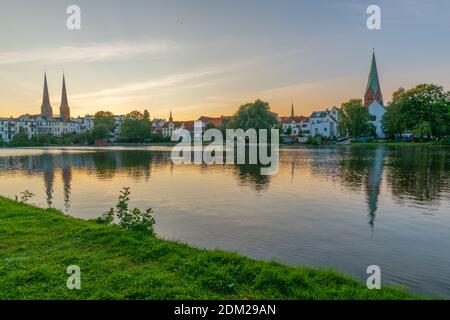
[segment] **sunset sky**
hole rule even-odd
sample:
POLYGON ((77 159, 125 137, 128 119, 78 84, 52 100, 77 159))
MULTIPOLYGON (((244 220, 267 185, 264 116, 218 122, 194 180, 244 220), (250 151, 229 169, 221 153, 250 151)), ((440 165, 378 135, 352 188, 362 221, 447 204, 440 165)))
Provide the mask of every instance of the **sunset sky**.
POLYGON ((117 114, 125 114, 134 109, 148 109, 153 117, 167 118, 171 108, 177 121, 197 118, 201 115, 216 116, 232 114, 240 105, 258 98, 268 101, 273 111, 283 115, 290 114, 290 106, 293 102, 297 114, 309 115, 311 111, 329 108, 351 98, 364 96, 373 47, 376 51, 382 89, 386 103, 399 86, 407 88, 422 82, 435 82, 450 90, 450 40, 450 1, 391 0, 379 1, 351 0, 346 1, 256 0, 141 0, 39 0, 0 0, 0 117, 39 113, 42 97, 44 69, 47 73, 54 112, 59 112, 63 68, 66 76, 72 116, 92 114, 99 110, 109 110, 117 114), (382 11, 382 30, 369 31, 366 26, 366 7, 371 4, 379 4, 382 11), (72 4, 80 5, 82 15, 82 30, 66 29, 66 8, 72 4))

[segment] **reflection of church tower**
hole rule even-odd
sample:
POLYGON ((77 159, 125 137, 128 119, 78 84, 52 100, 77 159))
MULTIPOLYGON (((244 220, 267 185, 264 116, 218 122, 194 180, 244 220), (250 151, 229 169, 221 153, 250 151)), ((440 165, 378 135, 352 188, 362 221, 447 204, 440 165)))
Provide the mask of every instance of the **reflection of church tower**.
POLYGON ((45 168, 44 173, 44 177, 45 191, 47 199, 47 203, 49 208, 52 206, 53 202, 53 191, 54 191, 53 187, 55 174, 54 169, 52 165, 51 165, 47 168, 45 168))
POLYGON ((44 79, 44 83, 43 100, 41 108, 41 115, 46 117, 49 118, 53 117, 53 111, 50 102, 49 94, 48 89, 46 73, 45 74, 44 79))
POLYGON ((70 207, 71 186, 72 176, 72 171, 71 167, 63 167, 62 170, 63 189, 64 191, 64 205, 66 212, 69 211, 70 207))
POLYGON ((368 207, 369 211, 369 223, 373 230, 375 225, 376 217, 376 213, 378 209, 378 203, 382 180, 384 161, 384 155, 385 151, 384 148, 377 148, 375 152, 372 164, 368 168, 366 187, 366 191, 368 207))
POLYGON ((370 72, 364 99, 364 107, 369 107, 374 101, 378 101, 383 107, 383 98, 381 90, 376 62, 375 53, 373 52, 372 60, 371 65, 370 72))
POLYGON ((68 102, 66 87, 65 79, 65 75, 63 75, 62 95, 61 101, 60 112, 60 116, 62 120, 66 121, 70 121, 70 108, 68 102))

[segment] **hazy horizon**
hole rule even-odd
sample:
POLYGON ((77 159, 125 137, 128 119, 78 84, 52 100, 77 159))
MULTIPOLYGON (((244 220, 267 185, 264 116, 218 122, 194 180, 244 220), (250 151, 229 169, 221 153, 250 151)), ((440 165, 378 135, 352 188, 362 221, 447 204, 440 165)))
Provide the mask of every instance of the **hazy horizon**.
POLYGON ((289 115, 292 102, 297 115, 309 115, 312 111, 338 106, 349 99, 363 97, 369 71, 372 48, 376 50, 379 74, 385 102, 391 101, 392 93, 400 87, 409 88, 419 83, 432 82, 450 89, 450 80, 446 67, 450 44, 445 40, 450 23, 447 19, 450 3, 442 0, 425 3, 417 0, 337 1, 229 1, 130 1, 80 0, 76 3, 81 9, 82 30, 66 29, 66 8, 74 3, 70 1, 45 0, 37 2, 0 0, 0 17, 4 26, 0 31, 1 46, 0 53, 0 117, 39 113, 42 100, 44 69, 47 73, 52 105, 55 114, 59 113, 63 68, 65 73, 72 116, 81 116, 105 109, 122 115, 136 109, 148 109, 153 118, 167 118, 172 108, 175 120, 191 120, 203 115, 211 116, 230 115, 242 104, 260 99, 270 102, 271 110, 281 115, 289 115), (382 30, 369 31, 366 26, 366 7, 377 3, 382 9, 382 30))

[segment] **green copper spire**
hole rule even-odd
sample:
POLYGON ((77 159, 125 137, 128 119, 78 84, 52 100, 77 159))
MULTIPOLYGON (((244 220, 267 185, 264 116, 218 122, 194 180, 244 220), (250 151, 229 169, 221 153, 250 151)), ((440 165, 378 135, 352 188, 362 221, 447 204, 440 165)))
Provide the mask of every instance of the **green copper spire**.
POLYGON ((374 94, 379 90, 380 86, 379 80, 377 67, 375 53, 373 53, 371 67, 368 81, 367 88, 368 89, 370 88, 374 94))
POLYGON ((372 59, 369 76, 367 85, 366 89, 365 100, 365 106, 370 106, 370 104, 374 101, 378 101, 382 106, 383 104, 383 97, 381 91, 381 87, 380 85, 378 72, 377 65, 376 61, 375 52, 373 51, 372 59))

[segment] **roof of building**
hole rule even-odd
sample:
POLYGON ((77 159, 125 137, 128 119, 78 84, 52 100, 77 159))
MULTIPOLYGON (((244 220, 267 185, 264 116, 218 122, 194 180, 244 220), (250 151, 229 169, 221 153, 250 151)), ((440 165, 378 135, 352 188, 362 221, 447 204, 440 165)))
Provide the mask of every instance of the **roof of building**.
POLYGON ((227 121, 233 119, 233 116, 229 116, 213 117, 202 116, 197 120, 200 121, 201 121, 206 124, 212 124, 217 127, 221 127, 225 124, 222 122, 227 121))
POLYGON ((187 131, 191 131, 194 130, 195 126, 195 121, 183 121, 182 123, 184 127, 184 129, 189 130, 187 131))
POLYGON ((279 122, 282 124, 290 124, 294 122, 296 123, 300 123, 303 122, 308 119, 307 117, 303 116, 295 116, 293 117, 281 117, 279 118, 279 122))
POLYGON ((223 124, 222 118, 220 117, 215 117, 217 118, 202 116, 197 120, 201 121, 206 124, 212 124, 217 127, 221 127, 223 124))

